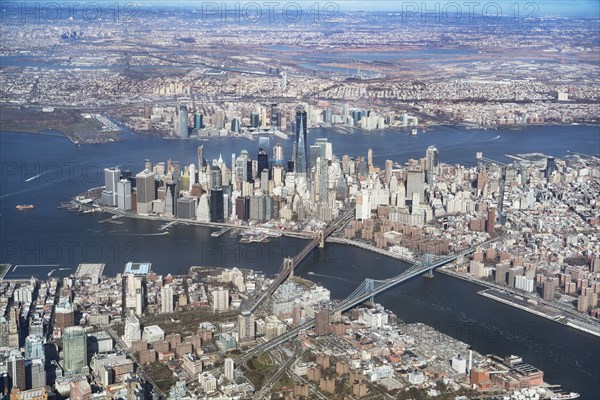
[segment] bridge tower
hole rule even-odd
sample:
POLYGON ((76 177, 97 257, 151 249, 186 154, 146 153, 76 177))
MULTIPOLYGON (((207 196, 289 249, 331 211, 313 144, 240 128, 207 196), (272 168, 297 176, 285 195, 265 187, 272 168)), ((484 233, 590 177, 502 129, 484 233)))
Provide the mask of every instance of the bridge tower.
MULTIPOLYGON (((365 280, 365 291, 372 294, 375 289, 375 284, 374 280, 368 278, 366 279, 365 280)), ((369 301, 370 299, 371 304, 374 305, 374 295, 371 295, 369 301)))
POLYGON ((285 257, 283 261, 283 269, 284 271, 289 270, 290 272, 290 277, 293 277, 294 275, 294 259, 290 257, 285 257))
POLYGON ((319 248, 324 248, 325 246, 325 239, 324 230, 320 230, 318 231, 317 232, 317 236, 319 239, 319 248))
MULTIPOLYGON (((424 257, 424 266, 431 266, 433 263, 433 255, 430 253, 426 253, 424 257)), ((430 268, 426 274, 425 275, 426 278, 433 278, 433 268, 430 268)))

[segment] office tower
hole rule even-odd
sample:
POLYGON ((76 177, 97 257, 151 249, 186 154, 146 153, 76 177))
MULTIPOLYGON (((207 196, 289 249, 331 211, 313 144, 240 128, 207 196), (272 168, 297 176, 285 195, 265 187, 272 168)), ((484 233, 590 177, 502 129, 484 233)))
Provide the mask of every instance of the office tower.
POLYGON ((261 174, 263 170, 267 170, 268 172, 269 167, 268 154, 264 148, 261 148, 258 153, 257 162, 257 171, 261 174))
POLYGON ((223 222, 224 219, 223 190, 222 188, 214 188, 210 194, 210 218, 211 222, 223 222))
POLYGON ((213 190, 217 188, 222 186, 222 174, 221 170, 218 165, 214 164, 210 166, 209 171, 209 186, 210 190, 213 190))
POLYGON ((30 374, 31 389, 35 389, 42 388, 46 386, 46 373, 43 359, 35 359, 31 361, 29 368, 30 370, 29 376, 30 374))
POLYGON ((155 184, 154 173, 148 170, 144 170, 136 175, 136 179, 137 195, 136 199, 137 211, 140 214, 149 214, 152 210, 152 203, 155 199, 155 184))
POLYGON ((284 148, 282 144, 281 143, 277 143, 273 148, 273 161, 274 163, 279 165, 283 165, 284 161, 284 148))
MULTIPOLYGON (((308 163, 307 167, 309 171, 313 169, 312 168, 316 166, 317 162, 317 160, 320 156, 321 152, 321 148, 320 146, 315 144, 316 145, 311 145, 309 148, 309 152, 308 163)), ((318 170, 314 172, 318 173, 318 170)))
POLYGON ((18 388, 22 390, 26 390, 26 378, 25 359, 21 355, 11 354, 8 359, 6 366, 10 382, 12 388, 18 388))
POLYGON ((263 169, 262 173, 261 171, 260 184, 261 190, 266 193, 268 192, 269 174, 269 173, 268 169, 263 169))
POLYGON ((280 165, 274 165, 272 170, 273 180, 275 186, 279 186, 282 185, 285 173, 284 168, 280 165))
POLYGON ((173 298, 173 290, 171 286, 167 284, 161 288, 161 312, 164 313, 172 313, 174 309, 173 298))
POLYGON ((556 163, 554 157, 548 157, 547 160, 546 168, 545 172, 545 176, 547 179, 551 177, 554 171, 556 171, 556 163))
POLYGON ((182 105, 180 105, 178 110, 179 114, 178 116, 178 120, 177 135, 182 138, 188 138, 189 136, 188 125, 188 111, 186 106, 182 105))
POLYGON ((270 142, 270 138, 265 136, 262 136, 258 138, 258 150, 265 150, 265 151, 269 148, 270 142))
POLYGON ((297 175, 302 173, 305 177, 307 173, 307 155, 308 151, 307 136, 307 115, 306 111, 298 111, 296 114, 296 129, 295 133, 296 141, 295 140, 296 146, 295 171, 297 175))
POLYGON ((214 128, 218 129, 219 130, 224 128, 225 126, 225 116, 224 111, 220 110, 219 109, 211 119, 211 121, 213 124, 214 128))
POLYGON ((254 315, 247 311, 243 311, 241 315, 238 316, 238 340, 241 342, 247 341, 255 339, 255 319, 254 315))
POLYGON ((43 337, 35 335, 30 334, 25 341, 25 357, 30 360, 35 359, 40 359, 45 360, 44 345, 44 341, 43 337))
POLYGON ((177 218, 183 219, 194 220, 196 219, 197 199, 194 197, 189 196, 185 196, 177 199, 177 218))
POLYGON ((333 117, 332 111, 330 108, 326 108, 324 111, 324 122, 327 124, 331 124, 332 122, 332 115, 333 117))
POLYGON ((235 164, 235 179, 238 181, 244 182, 248 181, 248 163, 249 159, 247 150, 243 150, 237 158, 235 164))
POLYGON ((251 127, 258 128, 260 125, 260 114, 257 112, 252 112, 250 118, 250 123, 251 127))
POLYGON ((315 334, 318 336, 326 335, 329 334, 329 308, 325 306, 316 312, 315 319, 315 334))
POLYGON ((178 195, 177 194, 176 183, 170 182, 165 185, 166 186, 165 203, 165 215, 168 217, 175 217, 177 209, 177 204, 176 200, 178 195))
POLYGON ((212 298, 212 311, 224 311, 229 309, 229 289, 216 289, 218 290, 213 290, 211 294, 212 298))
POLYGON ((209 198, 207 193, 203 193, 200 197, 198 201, 198 206, 196 212, 196 220, 203 222, 211 222, 210 211, 209 198))
POLYGON ((224 363, 224 373, 225 377, 229 382, 233 382, 234 380, 234 360, 230 358, 225 358, 224 363))
POLYGON ((131 181, 127 179, 121 179, 117 184, 117 205, 120 210, 131 210, 132 206, 131 195, 131 181))
POLYGON ((429 146, 426 151, 427 169, 427 174, 426 178, 427 182, 430 186, 435 184, 437 179, 438 157, 438 149, 434 146, 429 146))
POLYGON ((246 196, 242 197, 237 197, 235 201, 235 215, 238 220, 245 221, 249 219, 250 211, 250 198, 246 196))
POLYGON ((196 168, 193 162, 188 166, 189 184, 190 189, 195 183, 196 185, 196 168))
POLYGON ((266 217, 265 202, 265 197, 261 194, 254 194, 250 199, 250 212, 249 219, 255 221, 264 222, 266 217))
POLYGON ((238 118, 233 118, 231 121, 230 130, 235 133, 239 133, 240 131, 240 122, 238 118))
MULTIPOLYGON (((199 145, 197 149, 198 164, 198 171, 199 175, 203 172, 203 168, 205 164, 203 153, 203 145, 199 145)), ((198 181, 200 182, 200 175, 198 181)))
POLYGON ((86 373, 87 365, 87 338, 83 328, 76 326, 65 328, 63 339, 63 356, 64 360, 63 367, 69 373, 73 374, 86 373))
POLYGON ((104 168, 105 180, 105 187, 102 193, 102 203, 107 206, 113 207, 117 206, 117 183, 120 178, 120 172, 119 167, 104 168))
POLYGON ((194 129, 197 130, 201 129, 204 127, 203 124, 203 115, 199 113, 195 113, 197 114, 194 114, 194 129))
POLYGON ((273 219, 274 217, 274 203, 273 199, 270 195, 266 195, 268 196, 265 196, 265 221, 269 221, 273 219))
MULTIPOLYGON (((280 114, 279 110, 278 105, 274 103, 275 104, 271 104, 271 122, 270 120, 271 127, 273 131, 279 130, 280 122, 280 114)), ((266 146, 265 149, 267 148, 266 146)))

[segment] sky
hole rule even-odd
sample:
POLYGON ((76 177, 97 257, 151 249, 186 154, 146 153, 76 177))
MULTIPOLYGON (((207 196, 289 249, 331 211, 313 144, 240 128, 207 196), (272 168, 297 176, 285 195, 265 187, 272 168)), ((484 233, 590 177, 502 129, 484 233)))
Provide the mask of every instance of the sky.
MULTIPOLYGON (((535 12, 536 16, 543 17, 553 16, 564 17, 600 17, 600 0, 574 0, 570 1, 548 0, 527 1, 507 0, 444 0, 438 1, 424 0, 369 0, 336 0, 332 1, 326 0, 254 0, 259 4, 270 1, 274 1, 283 4, 287 2, 295 2, 303 5, 318 3, 322 6, 328 3, 334 3, 342 10, 389 11, 400 11, 404 8, 408 8, 415 4, 422 8, 424 4, 427 9, 434 9, 436 3, 442 8, 451 3, 457 4, 466 11, 468 2, 477 3, 481 6, 490 5, 490 13, 494 3, 498 5, 505 15, 511 15, 512 11, 509 7, 516 5, 517 3, 522 12, 535 12)), ((151 6, 158 4, 177 6, 199 6, 212 1, 184 0, 166 1, 145 0, 137 2, 141 6, 151 6)), ((238 2, 242 4, 247 3, 253 0, 225 0, 231 3, 238 2)), ((212 2, 221 4, 224 0, 216 0, 212 2)))
MULTIPOLYGON (((496 13, 495 9, 503 10, 499 14, 512 16, 516 5, 519 9, 522 16, 532 12, 532 17, 583 17, 600 18, 600 0, 573 0, 569 1, 559 0, 445 0, 434 1, 430 0, 296 0, 160 0, 89 0, 90 3, 113 5, 118 2, 121 7, 135 2, 139 7, 158 8, 182 8, 186 7, 200 9, 204 3, 220 4, 225 3, 239 3, 243 5, 253 2, 260 5, 264 3, 278 3, 278 8, 287 3, 297 3, 303 8, 308 8, 318 3, 321 8, 328 4, 335 3, 339 10, 348 11, 358 10, 367 11, 394 11, 398 12, 404 9, 411 9, 424 7, 428 9, 434 9, 436 2, 441 10, 447 7, 459 7, 466 13, 468 9, 468 3, 475 4, 475 9, 481 13, 482 7, 489 6, 489 13, 496 13)), ((88 0, 60 0, 58 4, 76 3, 80 5, 87 4, 88 0)), ((51 0, 25 0, 25 3, 44 3, 57 2, 51 0)), ((22 0, 7 1, 0 0, 1 4, 22 4, 22 0)))

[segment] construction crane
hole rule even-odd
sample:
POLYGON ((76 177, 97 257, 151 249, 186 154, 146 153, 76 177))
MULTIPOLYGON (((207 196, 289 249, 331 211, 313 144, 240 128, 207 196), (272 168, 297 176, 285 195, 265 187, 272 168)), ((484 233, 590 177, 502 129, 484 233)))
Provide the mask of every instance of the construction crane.
POLYGON ((502 163, 482 156, 479 152, 476 157, 478 161, 499 166, 501 169, 499 183, 499 191, 497 208, 498 212, 498 221, 503 227, 506 219, 506 217, 503 208, 505 188, 507 167, 507 164, 502 163))

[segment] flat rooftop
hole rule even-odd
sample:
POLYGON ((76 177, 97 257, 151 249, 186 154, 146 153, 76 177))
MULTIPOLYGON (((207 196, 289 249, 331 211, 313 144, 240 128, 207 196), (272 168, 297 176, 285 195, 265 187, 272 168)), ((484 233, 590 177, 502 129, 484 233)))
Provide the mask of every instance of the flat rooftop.
POLYGON ((147 262, 140 263, 128 262, 125 267, 124 274, 145 275, 147 275, 151 270, 151 263, 147 262))
POLYGON ((103 271, 106 264, 100 263, 85 263, 83 264, 79 264, 75 274, 75 276, 79 278, 88 277, 98 277, 102 276, 103 271))

